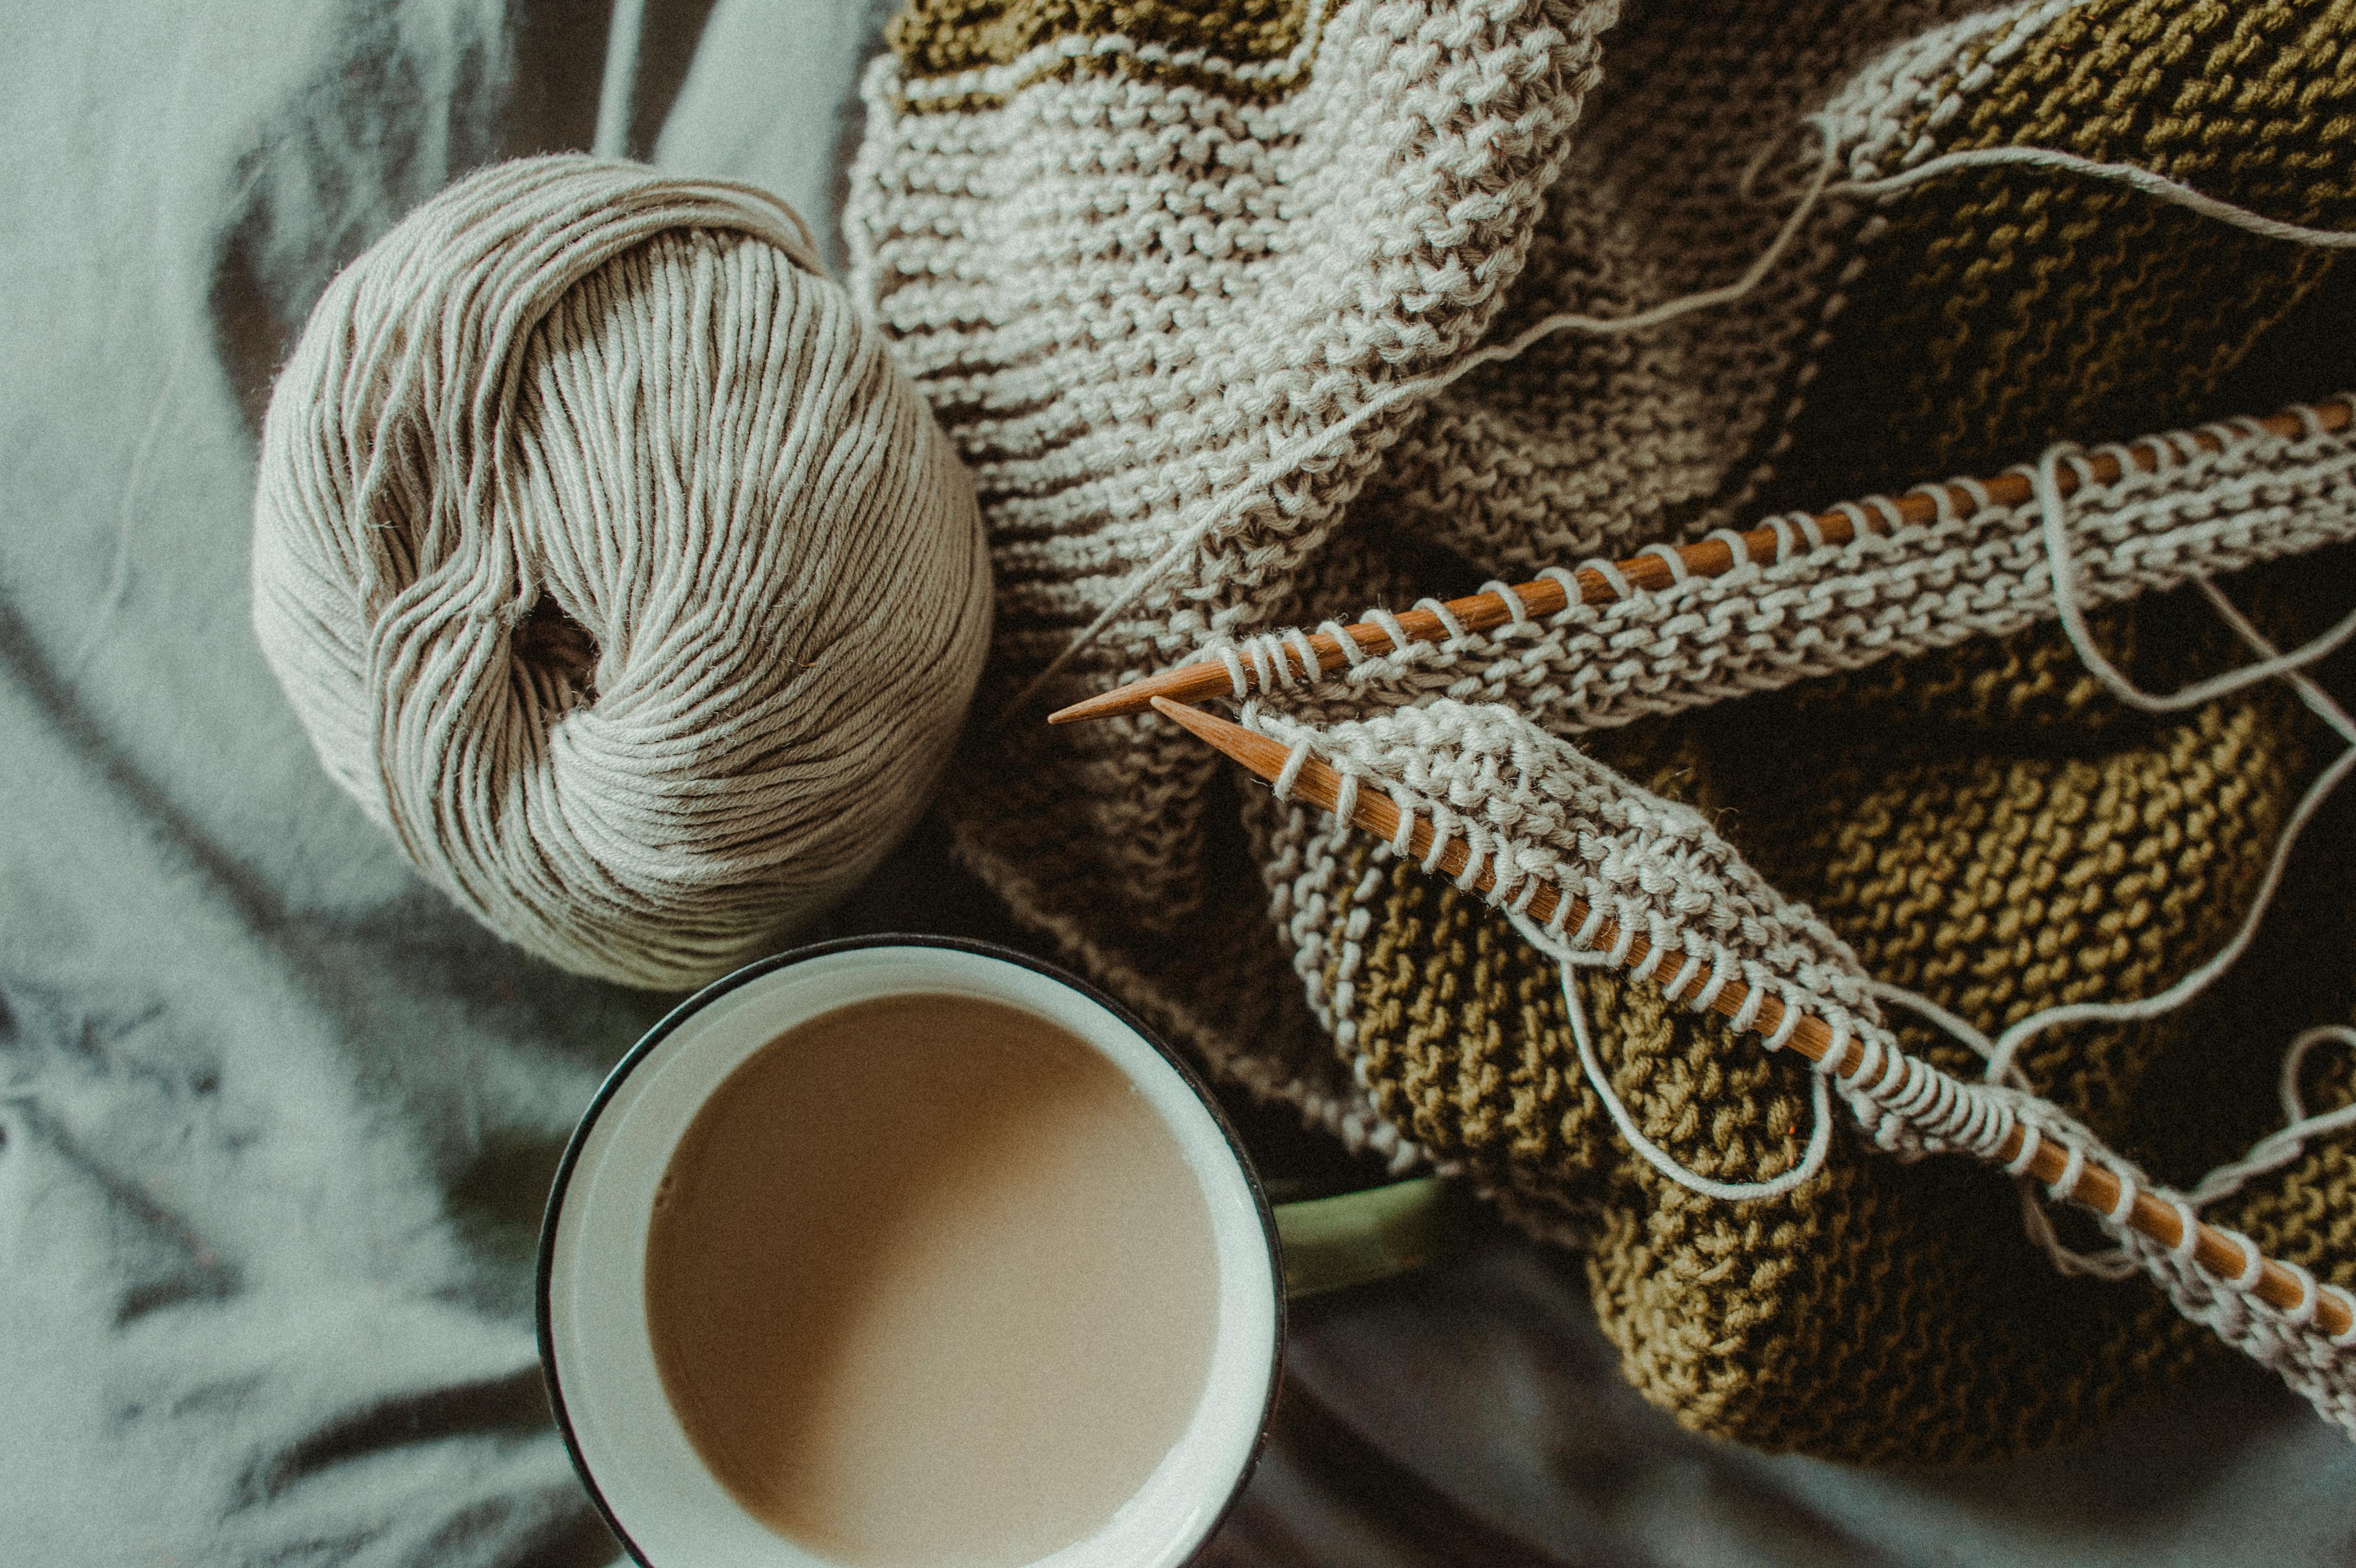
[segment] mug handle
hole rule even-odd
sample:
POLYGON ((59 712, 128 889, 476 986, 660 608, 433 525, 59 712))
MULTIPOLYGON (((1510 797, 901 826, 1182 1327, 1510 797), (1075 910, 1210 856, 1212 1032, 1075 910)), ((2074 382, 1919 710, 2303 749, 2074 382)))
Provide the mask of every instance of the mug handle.
POLYGON ((1423 1177, 1323 1198, 1276 1203, 1272 1209, 1281 1247, 1286 1296, 1294 1301, 1408 1272, 1461 1249, 1469 1220, 1452 1185, 1439 1176, 1423 1177))

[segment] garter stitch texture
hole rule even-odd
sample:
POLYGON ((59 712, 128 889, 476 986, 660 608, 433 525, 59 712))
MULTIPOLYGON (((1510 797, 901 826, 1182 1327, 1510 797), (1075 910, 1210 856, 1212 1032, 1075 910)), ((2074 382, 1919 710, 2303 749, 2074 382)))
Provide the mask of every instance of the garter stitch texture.
MULTIPOLYGON (((1598 1310, 1637 1387, 1701 1431, 1855 1461, 1972 1460, 2066 1439, 2218 1349, 2191 1310, 2347 1423, 2356 1411, 2331 1350, 2146 1257, 2165 1287, 2058 1275, 2001 1175, 1958 1158, 1890 1158, 1858 1126, 1908 1134, 1859 1097, 1820 1175, 1785 1196, 1737 1205, 1681 1188, 1630 1152, 1580 1069, 1555 965, 1482 898, 1260 788, 1151 717, 1045 731, 1044 708, 1249 638, 1907 485, 2032 459, 2051 443, 2153 437, 2154 469, 2075 493, 2062 530, 2096 639, 2147 689, 2169 690, 2246 656, 2184 585, 2218 575, 2286 646, 2344 609, 2356 524, 2356 440, 2220 428, 2214 453, 2154 433, 2353 384, 2344 267, 2066 169, 1972 167, 1873 200, 1829 194, 1740 297, 1627 335, 1562 331, 1441 385, 1436 379, 1556 313, 1630 315, 1741 276, 1824 169, 1865 182, 1965 149, 2044 147, 2146 168, 2267 217, 2328 229, 2356 227, 2356 9, 2332 0, 2227 6, 2180 0, 1636 5, 1365 0, 1103 6, 919 0, 873 71, 850 217, 855 284, 976 475, 1001 586, 991 692, 1007 699, 1088 633, 1036 706, 978 741, 953 823, 960 855, 1070 956, 1236 1080, 1398 1163, 1462 1171, 1522 1222, 1584 1248, 1598 1310)), ((1244 720, 1436 817, 1516 876, 1555 880, 1644 931, 1704 944, 1962 1078, 1978 1059, 1871 987, 1903 985, 1989 1033, 2058 1003, 2143 998, 2185 975, 2239 929, 2299 795, 2340 743, 2279 684, 2152 716, 2116 701, 2062 638, 2038 508, 1950 502, 1929 527, 1782 560, 1441 645, 1417 645, 1254 699, 1244 720)), ((2344 801, 2309 826, 2257 948, 2190 1008, 2156 1019, 2056 1028, 2018 1059, 2030 1087, 2156 1182, 2187 1185, 2279 1124, 2273 1063, 2294 1032, 2356 1008, 2356 923, 2327 869, 2356 850, 2344 801)), ((1792 1169, 1811 1133, 1806 1065, 1665 1000, 1659 982, 1590 970, 1577 980, 1608 1080, 1643 1135, 1698 1176, 1739 1183, 1792 1169)), ((2356 1284, 2349 1146, 2326 1139, 2202 1211, 2330 1281, 2356 1284)), ((2308 1107, 2345 1103, 2350 1066, 2330 1048, 2309 1062, 2308 1107)), ((2106 1238, 2063 1215, 2073 1247, 2106 1238)))
POLYGON ((988 645, 989 574, 970 485, 926 411, 819 263, 798 217, 761 192, 575 156, 501 165, 457 184, 407 218, 329 286, 274 391, 263 437, 253 560, 256 632, 328 772, 396 838, 420 871, 496 931, 565 968, 633 984, 682 989, 726 973, 858 881, 915 818, 949 752, 988 645))

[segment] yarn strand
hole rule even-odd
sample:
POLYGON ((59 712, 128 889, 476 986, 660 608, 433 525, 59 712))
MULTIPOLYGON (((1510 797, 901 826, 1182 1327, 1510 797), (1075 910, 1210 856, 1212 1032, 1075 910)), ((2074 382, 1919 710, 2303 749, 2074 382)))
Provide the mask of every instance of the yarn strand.
POLYGON ((2059 620, 2080 662, 2118 699, 2146 712, 2162 714, 2187 709, 2321 660, 2356 635, 2356 610, 2328 631, 2289 654, 2277 654, 2166 695, 2147 693, 2134 686, 2093 641, 2079 598, 2077 579, 2067 536, 2067 505, 2058 484, 2057 471, 2062 463, 2081 461, 2080 450, 2069 443, 2050 447, 2036 464, 2019 471, 2029 480, 2040 515, 2040 528, 2059 620))
POLYGON ((1598 317, 1577 312, 1555 312, 1505 343, 1474 349, 1442 371, 1389 384, 1340 421, 1286 443, 1262 464, 1259 473, 1239 483, 1149 564, 1132 575, 1120 591, 1001 711, 1001 719, 1023 711, 1038 693, 1120 617, 1136 605, 1188 552, 1245 508, 1252 499, 1341 443, 1351 433, 1379 414, 1411 399, 1438 393, 1483 365, 1515 359, 1532 346, 1567 329, 1603 336, 1635 333, 1740 299, 1756 288, 1794 243, 1829 181, 1835 165, 1833 146, 1827 141, 1810 185, 1763 250, 1736 279, 1725 285, 1688 294, 1625 316, 1598 317))
POLYGON ((2144 692, 2094 646, 2086 625, 2067 546, 2065 502, 2054 479, 2056 466, 2074 450, 2059 446, 2050 449, 2032 472, 2058 617, 2078 657, 2120 700, 2143 711, 2170 712, 2272 678, 2286 679, 2308 706, 2351 744, 2308 786, 2277 839, 2251 907, 2233 938, 2198 967, 2161 992, 2130 1003, 2071 1003, 2033 1014, 2005 1029, 1987 1054, 1987 1073, 1991 1082, 2006 1077, 2022 1046, 2053 1027, 2084 1021, 2135 1021, 2165 1015, 2198 997, 2233 966, 2254 942, 2303 829, 2356 764, 2356 721, 2302 670, 2342 644, 2356 626, 2356 613, 2292 654, 2281 655, 2213 583, 2203 581, 2202 591, 2235 635, 2260 656, 2260 662, 2166 696, 2144 692))
MULTIPOLYGON (((1626 1145, 1646 1163, 1678 1186, 1709 1198, 1734 1202, 1749 1202, 1775 1198, 1804 1185, 1822 1170, 1828 1156, 1832 1128, 1826 1070, 1821 1062, 1811 1074, 1812 1134, 1801 1157, 1791 1168, 1774 1177, 1742 1182, 1725 1182, 1703 1176, 1682 1165, 1644 1134, 1603 1070, 1574 975, 1576 968, 1608 966, 1608 955, 1573 950, 1531 922, 1526 915, 1508 908, 1508 917, 1526 940, 1555 960, 1570 1029, 1587 1081, 1626 1145)), ((1673 994, 1683 987, 1673 983, 1667 987, 1673 994)))
MULTIPOLYGON (((1286 443, 1124 584, 1120 592, 1000 711, 1001 719, 1020 713, 1062 671, 1145 596, 1194 548, 1260 495, 1336 446, 1374 417, 1412 398, 1438 393, 1481 366, 1516 358, 1537 342, 1567 330, 1604 337, 1638 332, 1741 300, 1756 289, 1794 245, 1807 220, 1828 197, 1869 199, 1889 197, 1948 174, 1974 167, 2013 165, 2052 168, 2115 183, 2263 237, 2323 249, 2356 249, 2356 233, 2286 223, 2231 204, 2131 164, 2099 162, 2053 149, 2025 147, 1975 149, 1943 154, 1894 176, 1834 182, 1838 150, 1830 117, 1815 112, 1800 123, 1817 133, 1820 154, 1803 192, 1764 248, 1735 280, 1622 316, 1600 317, 1574 311, 1550 314, 1505 343, 1476 348, 1440 372, 1390 384, 1339 421, 1286 443)), ((2343 642, 2356 632, 2356 614, 2329 635, 2343 642)), ((1764 155, 1740 178, 1747 193, 1764 155)))
POLYGON ((2219 1167, 2203 1176, 2184 1196, 2195 1209, 2238 1191, 2248 1180, 2283 1167, 2299 1156, 2312 1139, 2356 1125, 2356 1102, 2317 1115, 2307 1114, 2298 1086, 2298 1075, 2306 1055, 2317 1044, 2333 1040, 2356 1051, 2356 1029, 2345 1025, 2325 1025, 2308 1029, 2294 1039, 2285 1054, 2279 1091, 2286 1115, 2286 1126, 2260 1139, 2242 1158, 2219 1167))
POLYGON ((2202 193, 2195 188, 2133 164, 2097 161, 2056 149, 2029 146, 2004 146, 1949 152, 1893 176, 1839 183, 1828 193, 1870 198, 1892 195, 1961 170, 1978 167, 2025 166, 2052 169, 2122 185, 2204 217, 2265 238, 2324 249, 2356 249, 2356 232, 2313 228, 2274 219, 2202 193))

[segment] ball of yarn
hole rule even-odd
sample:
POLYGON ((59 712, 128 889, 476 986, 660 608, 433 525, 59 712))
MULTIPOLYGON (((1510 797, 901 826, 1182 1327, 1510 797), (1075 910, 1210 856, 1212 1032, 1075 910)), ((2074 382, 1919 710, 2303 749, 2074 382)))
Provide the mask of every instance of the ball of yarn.
POLYGON ((798 217, 758 190, 569 155, 497 165, 458 184, 407 217, 327 290, 274 389, 262 438, 253 555, 254 621, 262 646, 329 773, 391 832, 415 868, 498 933, 568 970, 651 987, 688 987, 727 971, 851 888, 916 820, 952 747, 986 653, 991 602, 987 556, 970 482, 916 394, 822 265, 798 217))

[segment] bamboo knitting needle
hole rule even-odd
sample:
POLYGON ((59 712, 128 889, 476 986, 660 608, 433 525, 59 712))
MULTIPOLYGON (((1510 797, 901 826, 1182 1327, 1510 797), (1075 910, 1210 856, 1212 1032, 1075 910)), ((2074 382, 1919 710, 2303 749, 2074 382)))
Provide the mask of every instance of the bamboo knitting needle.
MULTIPOLYGON (((1151 706, 1261 778, 1271 782, 1286 768, 1292 753, 1284 744, 1215 716, 1155 695, 1151 706)), ((2192 1257, 2216 1278, 2237 1280, 2251 1263, 2240 1242, 2197 1221, 2192 1257)), ((2172 1205, 2138 1189, 2126 1218, 2129 1228, 2165 1248, 2182 1242, 2181 1219, 2172 1205)), ((1311 756, 1303 760, 1291 786, 1292 795, 1332 814, 1338 809, 1342 778, 1332 767, 1311 756)), ((2065 1197, 2104 1216, 2115 1210, 2121 1193, 2116 1177, 2095 1161, 2086 1160, 2065 1197)), ((1362 830, 1395 842, 1401 824, 1398 806, 1382 792, 1361 789, 1347 821, 1362 830)), ((2279 1309, 2297 1311, 2304 1294, 2297 1278, 2274 1261, 2261 1258, 2254 1294, 2279 1309)), ((1580 929, 1590 913, 1584 901, 1541 882, 1526 910, 1540 924, 1549 923, 1567 898, 1569 907, 1563 929, 1580 929)), ((2350 1297, 2337 1287, 2318 1285, 2314 1320, 2328 1335, 2343 1334, 2356 1322, 2350 1297)), ((1803 1014, 1786 1043, 1812 1063, 1824 1061, 1835 1039, 1830 1026, 1813 1015, 1803 1014)), ((2066 1173, 2068 1158, 2051 1139, 2043 1139, 2028 1163, 2027 1173, 2051 1187, 2066 1173)), ((1730 1019, 1740 1013, 1749 994, 1742 981, 1726 982, 1709 1006, 1730 1019)), ((1442 846, 1437 866, 1451 877, 1462 877, 1471 860, 1463 842, 1452 838, 1442 846)), ((1409 817, 1409 855, 1419 859, 1430 857, 1436 835, 1429 821, 1409 817)), ((1763 998, 1753 1025, 1761 1034, 1773 1033, 1783 1019, 1783 1001, 1772 994, 1763 998)), ((1833 1071, 1846 1078, 1862 1065, 1866 1049, 1852 1038, 1833 1071)), ((1590 938, 1593 951, 1609 952, 1621 941, 1618 927, 1606 919, 1590 938)), ((1998 1163, 2017 1158, 2025 1134, 2017 1125, 1996 1152, 1998 1163)), ((1652 948, 1644 935, 1631 936, 1624 963, 1641 965, 1652 948)), ((1681 991, 1669 992, 1673 1002, 1699 992, 1709 980, 1701 973, 1681 991)), ((1494 891, 1493 871, 1483 866, 1472 884, 1483 891, 1494 891)), ((1673 974, 1679 951, 1666 948, 1657 974, 1673 974)))
MULTIPOLYGON (((1156 696, 1188 703, 1234 694, 1234 678, 1223 662, 1208 661, 1163 671, 1066 707, 1048 717, 1056 724, 1143 711, 1156 696)), ((1446 612, 1467 632, 1487 631, 1515 619, 1505 597, 1490 592, 1450 601, 1446 612)), ((1736 563, 1735 552, 1723 539, 1711 539, 1674 549, 1686 574, 1710 577, 1727 573, 1736 563)), ((1676 573, 1656 550, 1617 563, 1617 570, 1635 589, 1658 590, 1676 581, 1676 573)), ((1533 618, 1556 613, 1567 606, 1566 590, 1558 581, 1543 579, 1510 590, 1533 618)), ((1451 635, 1442 618, 1428 610, 1409 610, 1396 616, 1400 631, 1412 641, 1438 642, 1451 635)), ((2018 506, 2031 496, 2030 481, 2017 471, 1983 482, 1987 499, 1997 506, 2018 506)), ((1920 526, 1935 519, 1939 506, 1931 494, 1918 487, 1893 503, 1904 523, 1920 526)), ((1816 514, 1813 519, 1826 545, 1845 544, 1856 538, 1858 518, 1845 512, 1816 514)), ((1584 603, 1606 603, 1620 595, 1604 573, 1585 567, 1573 574, 1584 603)), ((1781 541, 1776 528, 1762 526, 1740 535, 1750 559, 1765 564, 1776 559, 1781 541)), ((1335 636, 1322 633, 1305 638, 1322 674, 1350 662, 1335 636)), ((2314 404, 2310 411, 2322 430, 2338 432, 2356 419, 2356 409, 2344 400, 2314 404)), ((1374 623, 1360 623, 1343 631, 1366 655, 1389 650, 1390 631, 1374 623)), ((2086 461, 2096 483, 2114 482, 2123 471, 2115 452, 2091 453, 2086 461)), ((2294 437, 2308 427, 2296 410, 2272 415, 2259 422, 2273 434, 2294 437)), ((2148 473, 2158 462, 2146 444, 2138 443, 2126 448, 2138 468, 2148 473)), ((2065 496, 2082 482, 2073 468, 2064 467, 2055 476, 2065 496)), ((2222 451, 2222 442, 2206 431, 2195 430, 2190 438, 2207 451, 2222 451)), ((1301 674, 1298 648, 1285 646, 1278 654, 1290 672, 1301 674)), ((1943 486, 1959 507, 1977 504, 1961 485, 1943 486)), ((1257 686, 1258 678, 1247 667, 1247 685, 1257 686)))

